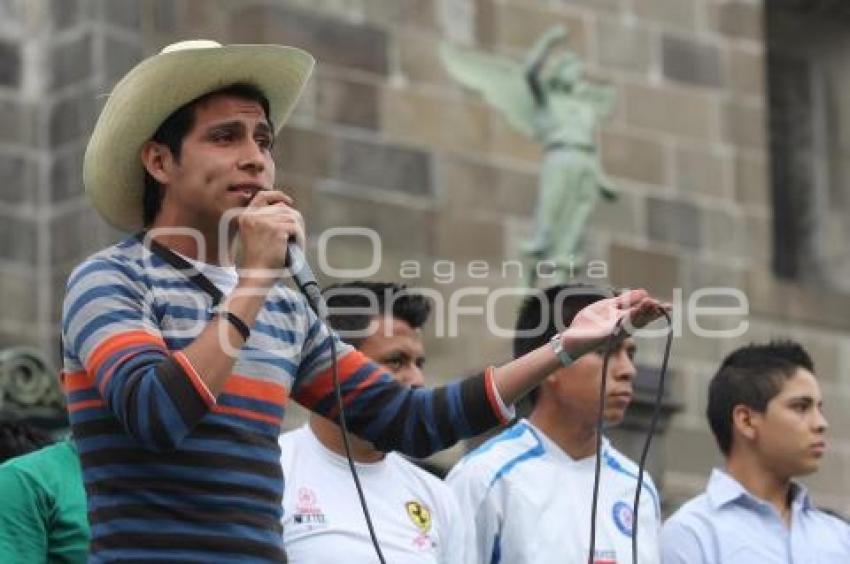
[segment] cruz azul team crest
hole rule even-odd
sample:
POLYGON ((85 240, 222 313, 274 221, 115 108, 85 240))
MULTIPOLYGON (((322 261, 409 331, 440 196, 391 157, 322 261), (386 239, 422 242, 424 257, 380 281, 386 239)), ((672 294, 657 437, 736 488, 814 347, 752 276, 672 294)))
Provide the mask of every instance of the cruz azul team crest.
POLYGON ((613 520, 619 531, 628 537, 632 536, 634 528, 634 516, 632 508, 627 502, 619 501, 613 505, 612 514, 613 520))

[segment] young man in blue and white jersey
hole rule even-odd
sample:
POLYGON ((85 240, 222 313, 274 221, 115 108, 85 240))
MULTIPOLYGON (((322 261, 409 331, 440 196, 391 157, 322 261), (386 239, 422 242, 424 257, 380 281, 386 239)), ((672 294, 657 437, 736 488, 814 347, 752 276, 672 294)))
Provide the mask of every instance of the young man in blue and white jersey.
MULTIPOLYGON (((588 562, 592 497, 596 456, 598 405, 605 346, 564 367, 554 370, 530 397, 533 404, 532 413, 466 456, 446 479, 457 495, 462 510, 474 523, 474 564, 532 564, 579 563, 588 562)), ((632 508, 637 482, 637 465, 617 450, 603 436, 601 472, 593 563, 598 564, 631 563, 631 541, 634 518, 632 508)), ((559 324, 568 324, 580 309, 605 297, 603 291, 592 287, 559 285, 547 289, 542 295, 528 296, 519 310, 513 356, 518 357, 556 335, 559 324)), ((636 370, 633 362, 636 346, 631 336, 618 344, 609 358, 604 415, 605 424, 619 424, 632 398, 632 385, 636 370)), ((650 564, 658 562, 659 498, 651 479, 646 473, 639 511, 639 563, 650 564)))
POLYGON ((665 522, 661 536, 662 556, 665 564, 771 564, 802 563, 835 564, 850 562, 850 527, 846 522, 814 507, 805 487, 792 479, 818 471, 826 447, 825 436, 828 424, 822 412, 823 401, 811 358, 799 344, 788 341, 745 346, 728 355, 709 385, 707 412, 709 422, 725 461, 725 468, 713 470, 705 492, 688 502, 665 522))

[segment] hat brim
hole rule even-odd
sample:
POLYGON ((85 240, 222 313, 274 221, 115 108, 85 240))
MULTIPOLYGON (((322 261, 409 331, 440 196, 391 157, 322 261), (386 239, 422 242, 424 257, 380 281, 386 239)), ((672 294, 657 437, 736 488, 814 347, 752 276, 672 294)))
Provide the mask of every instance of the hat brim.
POLYGON ((124 231, 133 231, 142 228, 142 196, 144 188, 144 171, 140 156, 141 149, 167 117, 180 107, 205 94, 236 83, 251 84, 260 89, 269 101, 271 118, 277 132, 282 127, 299 97, 314 65, 314 58, 302 49, 275 45, 229 45, 218 47, 181 50, 158 54, 141 62, 116 84, 99 117, 89 141, 84 159, 83 176, 86 193, 95 209, 112 225, 124 231))

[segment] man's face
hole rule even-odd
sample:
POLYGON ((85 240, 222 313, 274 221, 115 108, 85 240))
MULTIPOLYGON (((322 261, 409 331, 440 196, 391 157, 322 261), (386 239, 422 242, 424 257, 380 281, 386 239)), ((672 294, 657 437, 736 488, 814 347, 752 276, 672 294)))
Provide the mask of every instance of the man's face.
MULTIPOLYGON (((574 414, 587 424, 593 424, 597 419, 602 372, 605 351, 604 347, 581 356, 571 366, 558 370, 546 383, 547 389, 553 392, 566 413, 574 414)), ((622 421, 633 396, 633 381, 637 372, 633 361, 636 350, 635 340, 629 337, 620 343, 611 354, 608 364, 604 416, 604 421, 609 424, 616 424, 622 421)))
POLYGON ((825 434, 828 424, 822 413, 822 398, 819 386, 813 374, 804 368, 798 368, 796 374, 785 382, 780 392, 768 402, 764 413, 752 411, 753 436, 750 442, 765 466, 788 478, 808 474, 817 470, 825 450, 825 434))
POLYGON ((374 332, 360 343, 359 350, 394 375, 399 382, 412 386, 424 386, 424 378, 422 370, 425 360, 425 354, 420 331, 411 327, 408 323, 397 318, 381 316, 375 316, 370 327, 374 332))
POLYGON ((261 105, 257 102, 237 97, 220 95, 205 100, 195 107, 194 125, 184 138, 179 161, 168 157, 162 170, 167 177, 162 210, 172 212, 184 224, 191 227, 205 227, 216 226, 223 213, 232 208, 246 206, 258 191, 272 188, 275 174, 275 166, 271 154, 273 134, 261 105))

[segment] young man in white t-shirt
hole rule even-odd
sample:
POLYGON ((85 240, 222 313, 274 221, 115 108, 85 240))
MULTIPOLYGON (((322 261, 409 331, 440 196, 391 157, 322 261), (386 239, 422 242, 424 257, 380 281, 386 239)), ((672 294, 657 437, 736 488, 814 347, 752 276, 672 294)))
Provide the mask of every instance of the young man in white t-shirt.
MULTIPOLYGON (((451 472, 446 480, 457 496, 464 516, 474 521, 473 546, 469 561, 478 564, 588 563, 592 493, 596 458, 597 420, 604 349, 592 352, 551 374, 530 397, 533 404, 532 413, 466 456, 451 472)), ((637 483, 637 465, 603 439, 601 471, 593 563, 598 564, 626 564, 632 562, 631 541, 634 519, 632 507, 637 483)), ((542 296, 529 296, 520 308, 514 342, 515 358, 547 341, 583 307, 605 297, 601 290, 585 286, 557 286, 547 289, 542 296)), ((636 371, 633 361, 636 345, 630 336, 618 344, 609 358, 604 416, 606 424, 620 423, 632 398, 632 385, 636 371)), ((660 515, 658 492, 646 473, 639 510, 639 564, 652 564, 659 561, 658 546, 660 515)))
MULTIPOLYGON (((328 419, 312 414, 306 426, 281 436, 282 463, 285 480, 283 531, 284 544, 290 563, 335 564, 342 562, 373 562, 376 557, 345 456, 339 427, 328 419)), ((352 453, 382 552, 387 562, 395 564, 461 564, 466 562, 467 537, 465 524, 453 494, 442 481, 395 453, 384 454, 367 441, 352 435, 350 439, 352 453)), ((341 337, 393 374, 398 381, 411 386, 423 386, 425 354, 420 331, 430 312, 430 304, 422 295, 407 292, 402 286, 389 283, 352 282, 331 287, 325 292, 330 312, 329 324, 341 337)))

